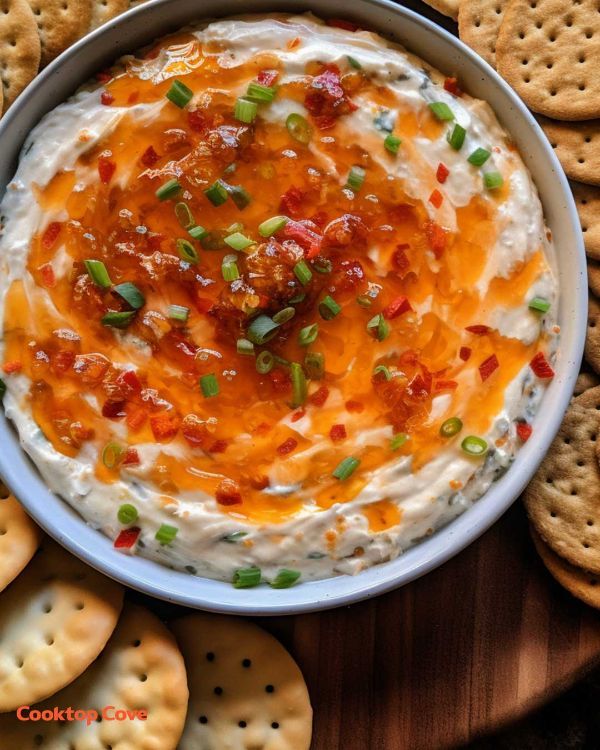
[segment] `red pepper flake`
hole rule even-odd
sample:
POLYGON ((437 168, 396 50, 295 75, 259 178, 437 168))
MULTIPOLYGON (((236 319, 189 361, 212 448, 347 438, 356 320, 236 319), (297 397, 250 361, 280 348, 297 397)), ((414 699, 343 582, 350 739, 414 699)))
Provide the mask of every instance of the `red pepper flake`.
POLYGON ((60 373, 64 373, 72 367, 75 359, 75 353, 68 350, 61 349, 54 354, 52 358, 52 365, 54 370, 60 373))
POLYGON ((215 496, 217 501, 220 505, 229 506, 242 503, 242 499, 240 487, 234 480, 228 479, 223 479, 217 487, 215 496))
POLYGON ((140 159, 142 164, 147 167, 152 167, 160 158, 158 154, 155 150, 152 145, 149 145, 142 155, 140 159))
POLYGON ((542 379, 548 379, 554 377, 555 373, 553 369, 548 362, 543 352, 538 352, 530 362, 530 367, 536 376, 542 379))
POLYGON ((342 29, 354 32, 360 30, 361 27, 350 21, 343 19, 339 19, 335 18, 333 19, 329 19, 325 22, 328 26, 342 29))
POLYGON ((102 104, 107 106, 111 105, 114 101, 114 97, 111 93, 107 91, 103 91, 100 98, 102 104))
POLYGON ((347 438, 347 434, 346 429, 344 424, 336 424, 331 427, 330 432, 330 437, 332 441, 337 442, 341 441, 347 438))
POLYGON ((122 465, 139 465, 141 461, 138 451, 134 447, 130 447, 126 449, 124 456, 122 460, 122 465))
POLYGON ((348 412, 361 413, 364 409, 364 404, 356 400, 349 400, 345 402, 345 407, 348 412))
POLYGON ((466 361, 470 358, 472 352, 471 348, 463 346, 461 346, 459 352, 459 356, 461 360, 466 361))
POLYGON ((209 447, 208 452, 211 453, 223 453, 227 450, 228 444, 227 440, 222 439, 218 439, 209 447))
POLYGON ((410 303, 406 297, 400 296, 395 299, 383 309, 383 314, 386 319, 391 320, 407 312, 412 310, 410 303))
POLYGON ((98 171, 100 179, 103 184, 108 184, 110 181, 116 169, 116 164, 112 161, 105 155, 100 155, 98 162, 98 171))
POLYGON ((439 163, 436 173, 436 177, 437 181, 441 184, 445 183, 450 173, 450 170, 443 163, 439 163))
POLYGON ((103 404, 101 412, 103 417, 111 419, 116 419, 121 418, 126 416, 125 405, 125 401, 108 401, 103 404))
MULTIPOLYGON (((321 247, 322 236, 316 232, 310 227, 306 225, 313 222, 302 222, 291 220, 283 227, 280 234, 284 237, 295 241, 304 251, 305 259, 311 259, 319 255, 321 247)), ((316 225, 313 225, 316 230, 316 225)))
POLYGON ((493 354, 481 363, 479 367, 479 370, 482 382, 486 381, 499 366, 499 362, 496 355, 493 354))
POLYGON ((203 313, 209 313, 213 306, 213 300, 199 296, 196 296, 195 300, 195 304, 198 312, 203 313))
POLYGON ((325 386, 321 386, 314 393, 310 395, 308 399, 312 404, 316 406, 321 407, 325 404, 329 395, 329 389, 325 386))
POLYGON ((280 212, 295 219, 300 218, 306 195, 304 191, 295 186, 291 186, 281 197, 279 207, 280 212))
POLYGON ((136 432, 142 427, 146 420, 147 416, 146 412, 140 408, 130 408, 127 414, 126 423, 129 430, 133 432, 136 432))
POLYGON ((17 360, 9 361, 3 364, 2 369, 5 374, 11 374, 22 371, 22 363, 17 360))
POLYGON ((271 86, 277 79, 279 75, 279 71, 271 69, 260 70, 257 76, 257 82, 264 86, 271 86))
POLYGON ((187 117, 190 128, 196 132, 203 132, 209 128, 209 119, 204 111, 199 108, 194 109, 188 110, 187 117))
POLYGON ((438 189, 434 189, 429 197, 429 201, 435 208, 439 209, 443 202, 444 198, 442 194, 438 189))
POLYGON ((299 409, 291 415, 290 420, 292 422, 296 422, 303 418, 306 414, 306 410, 304 409, 299 409))
POLYGON ((425 377, 418 373, 417 373, 409 383, 406 388, 407 395, 414 399, 421 400, 425 399, 429 396, 431 389, 431 376, 425 377))
POLYGON ((290 390, 291 386, 291 379, 289 374, 279 369, 270 371, 269 376, 273 387, 276 392, 284 393, 290 390))
POLYGON ((532 434, 533 429, 531 425, 526 422, 516 422, 516 431, 518 436, 522 442, 526 442, 532 434))
POLYGON ((424 229, 427 240, 430 248, 433 252, 436 258, 440 258, 446 248, 447 242, 447 231, 435 222, 430 220, 425 222, 424 229))
POLYGON ((451 380, 440 380, 435 382, 434 389, 436 391, 452 390, 456 389, 458 385, 457 381, 451 380))
POLYGON ((47 263, 38 268, 43 286, 47 288, 51 288, 55 286, 56 281, 53 269, 50 263, 47 263))
POLYGON ((127 386, 127 388, 134 392, 138 392, 142 389, 142 385, 135 371, 133 370, 127 370, 127 371, 120 373, 117 378, 117 382, 121 385, 123 384, 127 386))
POLYGON ((465 328, 465 330, 472 334, 480 336, 488 334, 492 330, 489 326, 483 325, 473 325, 465 328))
POLYGON ((283 456, 291 453, 297 446, 299 442, 295 439, 290 437, 277 447, 276 449, 279 454, 283 456))
POLYGON ((43 234, 41 239, 42 247, 45 251, 51 249, 59 235, 61 231, 61 224, 58 222, 50 222, 46 228, 43 234))
POLYGON ((103 70, 105 71, 101 71, 96 74, 96 79, 101 83, 107 83, 110 79, 111 81, 112 76, 111 72, 108 70, 103 70))
POLYGON ((406 251, 410 246, 407 244, 400 244, 396 249, 392 255, 392 265, 398 275, 401 279, 407 274, 410 268, 410 263, 406 251))
POLYGON ((141 529, 137 527, 132 527, 127 529, 122 530, 117 537, 114 543, 114 547, 118 549, 131 549, 136 543, 140 534, 141 529))
POLYGON ((175 415, 170 415, 165 413, 150 417, 150 425, 154 436, 156 440, 161 441, 172 439, 177 433, 179 429, 179 418, 175 415))
POLYGON ((450 93, 458 97, 462 96, 462 91, 458 85, 457 78, 453 77, 447 77, 444 82, 444 89, 450 93))

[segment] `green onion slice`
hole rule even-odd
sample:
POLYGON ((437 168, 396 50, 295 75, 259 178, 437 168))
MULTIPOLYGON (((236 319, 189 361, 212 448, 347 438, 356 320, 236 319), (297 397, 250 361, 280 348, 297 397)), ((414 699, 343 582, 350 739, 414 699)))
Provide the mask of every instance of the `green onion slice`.
POLYGON ((543 298, 539 297, 535 297, 531 299, 528 305, 529 309, 539 312, 546 313, 551 308, 551 303, 547 300, 543 298))
POLYGON ((350 66, 355 69, 358 70, 362 69, 362 65, 353 57, 349 55, 347 55, 347 60, 350 66))
POLYGON ((358 192, 361 188, 364 182, 366 174, 366 170, 360 166, 356 165, 351 168, 347 180, 346 187, 350 189, 354 192, 358 192))
POLYGON ((264 350, 257 356, 255 365, 256 369, 259 374, 266 374, 271 371, 275 363, 274 357, 272 353, 266 350, 264 350))
POLYGON ((392 134, 388 134, 384 140, 384 146, 386 150, 394 155, 398 153, 402 140, 398 137, 392 134))
POLYGON ((242 531, 237 531, 226 535, 221 538, 221 542, 222 541, 229 543, 236 543, 246 536, 247 536, 248 532, 242 531))
POLYGON ((176 217, 180 225, 185 229, 189 230, 196 226, 193 215, 188 205, 184 202, 179 202, 175 205, 174 209, 176 217))
POLYGON ((447 140, 450 145, 453 149, 457 151, 461 149, 464 143, 466 135, 466 130, 460 124, 455 124, 452 130, 447 134, 447 140))
POLYGON ((176 246, 179 257, 183 260, 191 264, 197 264, 199 259, 198 254, 192 243, 185 239, 181 238, 176 240, 176 246))
POLYGON ((309 378, 313 380, 318 380, 323 377, 325 370, 325 358, 323 353, 317 352, 310 352, 306 354, 304 362, 304 367, 309 378))
POLYGON ((452 437, 459 433, 463 427, 463 423, 460 418, 456 417, 452 417, 444 421, 440 427, 440 435, 447 438, 452 437))
POLYGON ((246 98, 254 102, 261 103, 272 103, 277 91, 275 87, 266 86, 253 81, 248 86, 246 94, 246 98))
POLYGON ((302 366, 298 363, 292 362, 290 366, 290 372, 292 384, 292 400, 291 404, 294 409, 300 406, 306 401, 307 395, 307 386, 306 377, 302 366))
POLYGON ((199 382, 200 388, 204 397, 207 398, 213 397, 219 394, 219 386, 216 375, 214 373, 210 373, 200 377, 199 382))
POLYGON ((367 328, 369 331, 377 340, 382 341, 388 337, 390 332, 390 328, 389 324, 381 312, 372 318, 367 324, 367 328))
POLYGON ((489 190, 497 189, 502 187, 504 181, 502 176, 499 172, 495 171, 485 172, 483 176, 484 180, 484 186, 489 190))
POLYGON ((178 532, 179 528, 168 524, 162 524, 158 530, 155 535, 155 539, 163 546, 171 543, 175 538, 178 532))
POLYGON ((277 589, 289 588, 297 582, 301 576, 301 572, 299 571, 288 569, 280 569, 275 578, 270 583, 270 587, 277 589))
POLYGON ((481 148, 477 148, 474 152, 471 153, 467 159, 467 161, 473 165, 478 167, 483 165, 487 161, 491 155, 491 152, 485 149, 481 148))
POLYGON ((282 325, 290 321, 295 315, 296 309, 290 306, 277 312, 273 317, 273 321, 279 325, 282 325))
POLYGON ((189 235, 196 240, 200 240, 207 234, 207 230, 203 227, 199 225, 195 225, 188 230, 189 235))
POLYGON ((249 247, 255 244, 254 241, 245 236, 241 232, 237 231, 225 237, 224 241, 227 245, 235 250, 240 251, 244 251, 249 247))
POLYGON ((95 284, 101 288, 106 289, 110 288, 112 286, 112 282, 107 271, 106 267, 102 261, 91 259, 83 261, 89 276, 95 284))
POLYGON ((485 440, 477 436, 470 435, 464 438, 461 444, 461 447, 464 452, 472 456, 481 456, 487 453, 488 449, 488 445, 485 440))
POLYGON ((290 136, 299 142, 306 145, 310 142, 312 135, 312 128, 306 119, 301 115, 297 113, 291 113, 286 120, 286 127, 290 136))
POLYGON ((247 207, 251 201, 251 197, 247 190, 241 186, 237 185, 226 185, 226 188, 238 210, 242 210, 247 207))
POLYGON ((120 312, 112 311, 108 311, 101 319, 101 324, 108 327, 112 327, 121 329, 127 327, 132 321, 135 315, 135 311, 120 312))
POLYGON ((216 251, 224 249, 226 246, 224 242, 224 236, 226 236, 223 230, 211 230, 205 232, 201 238, 200 241, 202 248, 209 251, 216 251))
POLYGON ((264 237, 269 237, 281 230, 286 225, 289 220, 287 216, 274 216, 261 223, 258 228, 259 234, 264 237))
POLYGON ((308 346, 313 343, 317 338, 319 330, 317 325, 319 324, 315 323, 304 327, 299 331, 298 337, 298 341, 299 345, 304 347, 308 346))
POLYGON ((223 279, 228 282, 234 281, 240 278, 239 270, 237 264, 237 256, 233 254, 224 255, 221 268, 223 279))
POLYGON ((305 286, 309 283, 312 278, 312 273, 310 269, 305 260, 301 260, 296 263, 293 269, 296 276, 302 285, 305 286))
POLYGON ((379 365, 374 368, 373 373, 374 376, 380 373, 384 374, 385 380, 391 380, 392 376, 391 372, 390 372, 389 368, 384 365, 379 365))
POLYGON ((341 461, 333 472, 333 476, 338 480, 343 481, 349 478, 360 465, 360 460, 350 456, 341 461))
POLYGON ((444 102, 433 102, 428 104, 429 108, 436 118, 441 121, 449 121, 454 120, 454 115, 449 105, 444 102))
POLYGON ((222 180, 217 180, 203 192, 213 205, 217 207, 225 203, 229 194, 227 187, 222 180))
POLYGON ((316 272, 324 274, 327 273, 331 273, 333 269, 333 263, 328 259, 318 259, 318 258, 313 261, 313 267, 316 272))
POLYGON ((252 320, 247 330, 247 338, 255 344, 260 345, 265 343, 275 336, 276 333, 279 326, 273 319, 263 314, 261 314, 252 320))
POLYGON ((253 342, 245 338, 239 338, 236 342, 236 350, 238 354, 246 356, 254 356, 255 352, 253 342))
POLYGON ((369 308, 372 304, 372 300, 370 296, 366 294, 362 294, 364 295, 357 295, 356 300, 359 305, 360 306, 364 308, 369 308))
POLYGON ((171 179, 163 184, 157 189, 155 194, 158 199, 162 201, 172 198, 176 196, 181 192, 182 188, 180 184, 177 179, 171 179))
POLYGON ((395 451, 401 447, 408 441, 409 437, 408 433, 398 433, 390 440, 390 450, 395 451))
POLYGON ((104 446, 102 453, 102 461, 106 468, 111 469, 115 468, 120 461, 123 454, 123 448, 115 442, 109 442, 104 446))
POLYGON ((132 504, 126 503, 119 507, 117 515, 118 519, 121 524, 126 525, 133 523, 138 519, 138 511, 136 507, 132 504))
POLYGON ((258 104, 254 101, 241 97, 236 100, 234 111, 234 117, 239 121, 248 124, 252 123, 256 117, 258 109, 258 104))
POLYGON ((193 96, 193 91, 180 81, 176 79, 173 82, 166 95, 167 98, 178 107, 183 108, 189 103, 193 96))
POLYGON ((329 294, 318 304, 318 310, 321 317, 325 320, 330 320, 337 316, 341 311, 341 307, 329 294))
POLYGON ((114 287, 112 290, 128 303, 130 307, 136 310, 142 308, 145 303, 145 298, 141 291, 131 282, 124 282, 114 287))
POLYGON ((168 317, 173 320, 184 323, 188 321, 190 311, 189 307, 173 304, 169 305, 168 312, 168 317))
POLYGON ((235 588, 249 588, 257 586, 261 580, 261 572, 260 568, 254 566, 247 568, 240 568, 235 571, 232 579, 232 583, 235 588))
POLYGON ((294 295, 289 301, 290 304, 298 304, 303 301, 306 297, 306 293, 301 291, 294 295))

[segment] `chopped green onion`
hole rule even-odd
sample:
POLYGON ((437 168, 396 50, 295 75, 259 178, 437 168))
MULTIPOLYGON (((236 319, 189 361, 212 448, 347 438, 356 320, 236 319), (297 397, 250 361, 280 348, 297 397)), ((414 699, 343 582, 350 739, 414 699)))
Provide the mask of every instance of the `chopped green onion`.
POLYGON ((225 184, 222 180, 217 180, 203 192, 213 205, 217 207, 225 203, 229 194, 229 193, 225 184))
POLYGON ((327 273, 331 273, 333 269, 333 263, 328 259, 318 259, 318 258, 313 261, 313 267, 316 272, 324 274, 327 273))
POLYGON ((353 57, 349 55, 346 55, 347 59, 350 66, 355 69, 358 70, 362 69, 362 65, 353 57))
POLYGON ((6 392, 6 386, 5 382, 1 379, 0 380, 0 400, 3 398, 6 392))
POLYGON ((195 226, 195 221, 192 213, 188 205, 184 202, 179 202, 175 205, 174 209, 176 217, 180 225, 185 229, 189 230, 195 226))
POLYGON ((289 301, 290 304, 297 304, 303 301, 306 297, 306 293, 301 291, 294 295, 289 301))
POLYGON ((379 365, 374 368, 373 372, 373 376, 378 375, 376 374, 382 373, 387 381, 391 380, 392 376, 391 372, 390 372, 389 368, 384 365, 379 365))
POLYGON ((433 102, 428 104, 429 108, 436 118, 441 121, 450 121, 454 119, 454 115, 451 109, 447 103, 443 102, 433 102))
POLYGON ((483 177, 485 187, 489 190, 497 189, 502 187, 504 181, 502 176, 499 172, 495 171, 485 172, 483 177))
POLYGON ((242 531, 237 531, 226 535, 221 538, 221 542, 222 541, 229 543, 237 543, 241 539, 247 536, 248 532, 242 531))
POLYGON ((231 234, 237 232, 243 232, 244 228, 244 226, 242 222, 234 222, 228 227, 227 227, 225 231, 229 234, 231 234))
POLYGON ((307 120, 301 115, 297 113, 291 113, 286 120, 286 127, 291 137, 303 144, 307 144, 310 142, 312 135, 312 129, 307 120))
POLYGON ((259 234, 264 237, 269 237, 281 230, 286 225, 289 220, 287 216, 275 216, 261 223, 258 228, 259 234))
POLYGON ((242 355, 249 356, 254 356, 254 344, 249 340, 245 338, 239 338, 236 342, 236 347, 237 353, 242 355))
POLYGON ((260 568, 253 566, 253 567, 237 569, 234 573, 232 580, 233 586, 236 588, 249 588, 257 586, 261 580, 261 572, 260 568))
POLYGON ((362 294, 364 295, 357 295, 356 300, 359 305, 360 306, 364 308, 369 308, 372 304, 372 300, 370 296, 366 294, 362 294))
POLYGON ((238 251, 242 251, 251 246, 255 244, 253 240, 250 239, 244 235, 240 232, 234 232, 224 238, 224 242, 230 247, 238 251))
POLYGON ((471 435, 464 438, 461 444, 461 447, 464 452, 472 456, 481 456, 488 452, 488 445, 486 441, 480 437, 471 435))
POLYGON ((123 454, 123 448, 118 444, 114 442, 109 442, 104 446, 102 453, 102 461, 106 468, 111 469, 115 468, 119 462, 123 454))
POLYGON ((233 254, 229 254, 224 256, 222 263, 221 270, 223 279, 228 282, 234 281, 240 278, 239 270, 237 264, 237 256, 233 254))
POLYGON ((248 124, 252 123, 256 117, 258 109, 258 104, 254 101, 241 97, 236 100, 234 111, 234 117, 239 121, 248 124))
POLYGON ((188 231, 189 234, 193 239, 200 240, 207 234, 207 230, 203 227, 199 225, 191 227, 188 231))
POLYGON ((145 302, 145 298, 141 291, 131 282, 124 282, 114 287, 112 290, 128 303, 130 307, 136 310, 144 306, 145 302))
POLYGON ((200 376, 199 383, 202 393, 205 398, 213 397, 219 394, 219 385, 215 374, 212 373, 200 376))
POLYGON ((247 330, 247 338, 255 344, 260 345, 265 343, 275 336, 279 326, 273 319, 263 314, 261 314, 252 320, 247 330))
POLYGON ((456 417, 452 417, 444 421, 440 427, 440 435, 443 437, 452 437, 457 434, 462 430, 463 424, 460 418, 456 417))
POLYGON ((214 251, 221 250, 225 248, 224 238, 225 234, 222 230, 211 230, 206 232, 201 236, 200 242, 203 249, 210 251, 214 251))
POLYGON ((466 129, 459 124, 455 124, 452 130, 447 134, 447 140, 450 145, 453 149, 457 151, 461 149, 464 143, 466 135, 466 129))
POLYGON ((296 263, 293 269, 296 276, 303 286, 309 283, 312 278, 312 273, 306 262, 304 260, 300 260, 300 261, 296 263))
POLYGON ((247 190, 241 186, 237 185, 226 185, 226 188, 238 210, 242 210, 248 206, 251 201, 251 197, 247 190))
POLYGON ((155 194, 157 198, 161 201, 163 201, 174 197, 181 192, 182 188, 178 180, 173 178, 162 185, 157 189, 155 194))
POLYGON ((529 309, 544 313, 545 313, 551 308, 551 303, 547 300, 543 298, 539 297, 534 297, 528 304, 529 309))
POLYGON ((121 524, 126 525, 133 523, 138 519, 138 511, 136 507, 132 504, 126 503, 119 507, 117 515, 118 519, 121 524))
POLYGON ((329 294, 318 304, 318 310, 321 317, 325 320, 331 320, 339 314, 342 308, 329 294))
POLYGON ((478 167, 483 165, 487 161, 491 155, 491 152, 485 149, 481 148, 477 148, 474 152, 471 153, 467 159, 467 161, 473 165, 478 167))
POLYGON ((189 307, 173 304, 169 305, 168 312, 168 317, 173 320, 184 323, 188 321, 190 311, 189 307))
POLYGON ((162 524, 158 530, 155 535, 155 539, 163 546, 171 543, 175 538, 178 532, 178 527, 166 524, 162 524))
POLYGON ((232 174, 236 171, 237 167, 236 162, 232 162, 223 170, 223 174, 228 174, 226 175, 232 174))
POLYGON ((183 108, 189 103, 193 96, 193 91, 180 81, 176 79, 173 82, 166 95, 167 98, 178 107, 183 108))
POLYGON ((316 339, 318 335, 318 325, 319 324, 315 323, 304 327, 299 331, 298 340, 299 345, 304 347, 308 346, 313 343, 316 339))
POLYGON ((350 456, 341 461, 333 472, 333 476, 338 480, 343 481, 349 478, 360 465, 360 460, 350 456))
POLYGON ((259 374, 266 374, 271 371, 273 367, 275 362, 273 354, 266 350, 264 350, 257 356, 255 365, 256 369, 259 374))
POLYGON ((381 312, 372 318, 367 324, 367 328, 376 339, 380 341, 384 340, 389 336, 390 330, 389 324, 381 312))
POLYGON ((105 265, 102 261, 92 259, 84 260, 84 264, 89 275, 96 285, 103 289, 107 289, 111 287, 112 283, 105 265))
POLYGON ((279 325, 283 325, 292 319, 295 315, 295 308, 291 307, 286 307, 276 313, 273 317, 273 321, 279 325))
POLYGON ((390 440, 390 448, 392 451, 396 451, 406 443, 409 439, 409 435, 405 433, 398 433, 390 440))
POLYGON ((317 352, 310 352, 306 354, 304 362, 304 367, 309 378, 313 380, 318 380, 323 377, 325 369, 325 358, 323 353, 317 352))
POLYGON ((362 186, 364 182, 366 174, 366 170, 360 166, 356 165, 351 168, 347 180, 346 187, 350 189, 354 192, 358 192, 362 186))
POLYGON ((192 243, 185 239, 181 238, 176 240, 176 245, 177 251, 181 259, 191 264, 197 264, 199 259, 198 254, 192 243))
POLYGON ((400 138, 392 134, 388 134, 384 140, 384 146, 386 150, 393 154, 397 154, 399 150, 399 146, 401 145, 402 141, 400 138))
POLYGON ((259 103, 271 103, 276 95, 276 88, 274 87, 266 86, 253 81, 248 86, 246 94, 246 97, 252 101, 259 103))
POLYGON ((135 311, 120 312, 112 311, 108 311, 101 319, 101 325, 107 326, 121 329, 127 327, 131 322, 136 314, 135 311))
POLYGON ((290 366, 291 370, 290 372, 292 384, 292 400, 291 404, 294 409, 300 406, 306 401, 307 395, 307 388, 306 377, 302 366, 298 363, 292 362, 290 366))
POLYGON ((270 583, 271 588, 280 589, 289 588, 297 582, 301 576, 301 572, 299 571, 287 569, 282 569, 278 571, 277 576, 270 583))

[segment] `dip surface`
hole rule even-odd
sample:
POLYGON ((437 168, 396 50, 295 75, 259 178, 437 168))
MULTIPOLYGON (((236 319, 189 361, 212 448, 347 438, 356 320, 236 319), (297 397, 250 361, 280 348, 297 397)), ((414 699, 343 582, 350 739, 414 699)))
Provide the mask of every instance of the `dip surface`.
POLYGON ((0 243, 4 405, 27 451, 51 488, 125 552, 142 554, 191 573, 230 580, 237 569, 259 567, 265 581, 292 582, 359 570, 394 557, 469 507, 506 469, 532 428, 530 423, 552 372, 558 330, 551 240, 529 172, 487 105, 461 92, 455 82, 373 33, 325 24, 310 16, 229 19, 171 35, 136 57, 127 57, 43 118, 25 144, 16 175, 2 201, 3 231, 0 243))

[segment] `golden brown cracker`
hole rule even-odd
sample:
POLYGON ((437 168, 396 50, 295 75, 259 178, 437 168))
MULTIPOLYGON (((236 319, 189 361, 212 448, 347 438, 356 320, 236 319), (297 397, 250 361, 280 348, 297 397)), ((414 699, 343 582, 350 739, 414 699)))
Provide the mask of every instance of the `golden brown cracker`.
POLYGON ((129 0, 92 0, 92 10, 91 29, 95 29, 128 9, 130 7, 129 0))
POLYGON ((58 55, 87 33, 91 23, 92 15, 92 0, 28 0, 35 17, 41 44, 41 63, 42 67, 46 65, 58 55))
POLYGON ((458 13, 459 37, 463 41, 491 65, 496 67, 496 46, 498 34, 508 0, 461 0, 458 13))
POLYGON ((34 15, 27 0, 0 0, 0 77, 2 81, 2 94, 0 103, 1 111, 5 111, 30 81, 35 77, 39 68, 41 52, 40 40, 34 15))
POLYGON ((587 184, 600 185, 600 120, 594 120, 578 122, 568 122, 552 120, 542 117, 538 117, 538 121, 548 138, 565 172, 569 178, 587 184))
POLYGON ((42 535, 40 529, 29 517, 18 502, 0 482, 0 593, 22 571, 33 556, 41 540, 42 535))
POLYGON ((588 317, 586 338, 585 345, 585 359, 596 372, 600 374, 600 301, 590 292, 588 304, 588 317))
POLYGON ((594 388, 600 384, 600 378, 596 373, 588 372, 581 372, 577 378, 573 394, 575 398, 584 394, 585 392, 594 388))
POLYGON ((459 0, 422 0, 428 5, 444 15, 456 20, 458 14, 459 0))
POLYGON ((587 268, 588 278, 588 285, 591 291, 596 297, 600 297, 600 264, 588 258, 587 268))
POLYGON ((600 117, 600 78, 597 74, 597 66, 600 59, 600 17, 597 0, 510 0, 504 15, 496 47, 497 69, 531 109, 552 118, 562 120, 582 120, 600 117))
POLYGON ((579 183, 571 183, 573 193, 581 224, 586 252, 589 257, 600 261, 600 188, 579 183))

